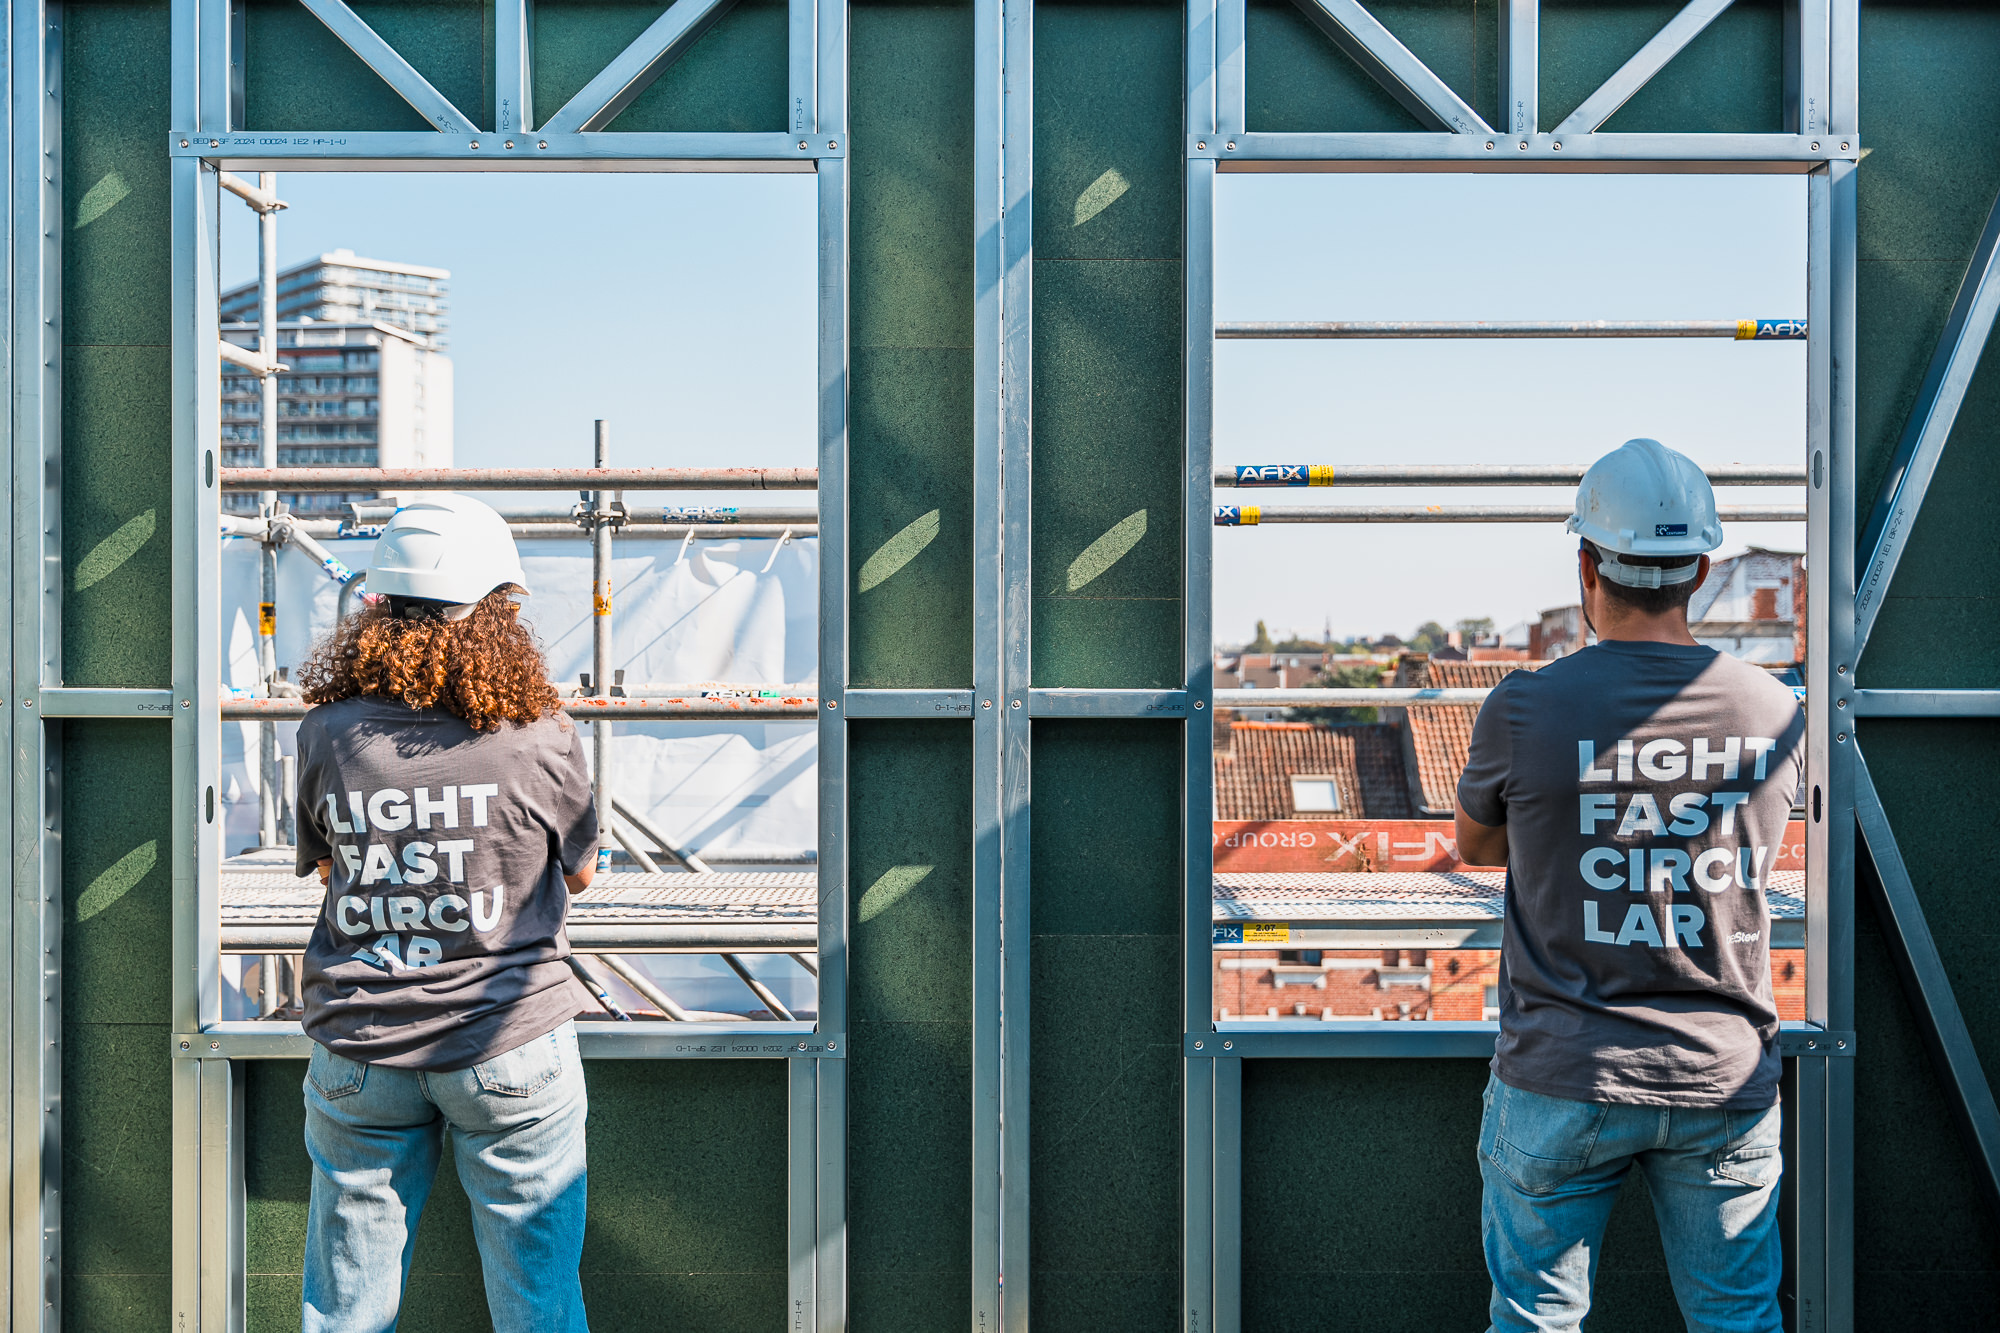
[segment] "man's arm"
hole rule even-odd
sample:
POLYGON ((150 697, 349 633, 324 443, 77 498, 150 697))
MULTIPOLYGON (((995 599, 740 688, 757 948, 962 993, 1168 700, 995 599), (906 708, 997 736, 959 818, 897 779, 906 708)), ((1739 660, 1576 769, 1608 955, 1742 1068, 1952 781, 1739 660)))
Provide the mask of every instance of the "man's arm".
POLYGON ((579 893, 588 888, 594 876, 596 865, 594 856, 584 863, 576 874, 566 874, 563 878, 568 889, 571 894, 579 893))
POLYGON ((1466 864, 1486 866, 1506 866, 1508 857, 1508 839, 1506 825, 1491 826, 1479 823, 1471 818, 1460 808, 1453 813, 1459 859, 1466 864))

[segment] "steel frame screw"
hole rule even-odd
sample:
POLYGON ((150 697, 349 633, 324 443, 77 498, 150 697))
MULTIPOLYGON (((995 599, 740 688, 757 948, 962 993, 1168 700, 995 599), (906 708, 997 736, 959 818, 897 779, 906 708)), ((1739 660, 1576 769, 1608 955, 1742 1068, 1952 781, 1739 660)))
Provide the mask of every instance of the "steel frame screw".
POLYGON ((1018 710, 1022 705, 1021 700, 1015 698, 1011 703, 1011 708, 1018 710))
POLYGON ((1196 700, 1193 706, 1198 711, 1205 709, 1205 702, 1201 700, 1196 700))
POLYGON ((211 1050, 219 1051, 220 1048, 219 1041, 211 1041, 210 1046, 211 1050))
POLYGON ((477 140, 472 140, 469 145, 472 150, 478 150, 481 145, 477 140))
POLYGON ((1529 143, 1524 140, 1518 143, 1518 149, 1521 151, 1526 151, 1529 147, 1529 143))
POLYGON ((1837 1040, 1836 1045, 1837 1049, 1845 1049, 1847 1044, 1844 1039, 1837 1040))
POLYGON ((1836 701, 1836 707, 1839 709, 1845 709, 1848 705, 1848 700, 1845 698, 1841 698, 1836 701))
POLYGON ((1206 144, 1205 140, 1198 140, 1196 147, 1198 151, 1206 151, 1206 144))
POLYGON ((506 140, 504 143, 504 147, 511 150, 516 146, 513 140, 506 140))
POLYGON ((1836 738, 1837 742, 1844 743, 1848 738, 1847 733, 1843 732, 1838 733, 1836 738))
POLYGON ((808 141, 804 140, 800 140, 798 143, 798 149, 805 152, 808 148, 808 141))
POLYGON ((1233 1049, 1233 1041, 1226 1040, 1223 1044, 1225 1050, 1233 1049))
POLYGON ((1194 1048, 1198 1050, 1203 1049, 1203 1042, 1197 1039, 1194 1043, 1194 1048))
POLYGON ((837 709, 839 701, 830 699, 826 701, 826 705, 829 710, 837 709))
POLYGON ((1840 145, 1841 151, 1849 151, 1850 145, 1848 141, 1843 141, 1840 145))
POLYGON ((545 151, 548 147, 548 144, 546 140, 538 141, 538 148, 545 151))
POLYGON ((992 705, 991 699, 981 700, 981 709, 990 709, 992 705))
POLYGON ((1554 141, 1552 145, 1553 150, 1558 152, 1562 150, 1563 144, 1559 141, 1554 141))
POLYGON ((829 138, 827 146, 830 151, 838 149, 838 142, 829 138))
POLYGON ((1494 151, 1496 146, 1494 141, 1487 141, 1484 146, 1486 151, 1494 151))
POLYGON ((181 139, 178 145, 182 148, 186 148, 190 146, 190 141, 186 139, 181 139))
POLYGON ((1237 144, 1233 141, 1228 141, 1225 145, 1226 151, 1236 151, 1237 144))
POLYGON ((827 1044, 827 1050, 830 1052, 837 1049, 837 1043, 830 1040, 827 1044))
POLYGON ((187 1040, 183 1040, 179 1042, 179 1048, 184 1051, 191 1049, 191 1043, 187 1040))
POLYGON ((219 147, 219 139, 211 139, 209 142, 209 146, 213 148, 219 147))

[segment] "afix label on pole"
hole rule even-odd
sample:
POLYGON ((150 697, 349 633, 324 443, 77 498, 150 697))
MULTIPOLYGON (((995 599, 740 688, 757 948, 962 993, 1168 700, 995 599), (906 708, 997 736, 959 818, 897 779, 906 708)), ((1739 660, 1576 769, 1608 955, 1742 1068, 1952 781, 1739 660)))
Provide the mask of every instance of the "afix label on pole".
MULTIPOLYGON (((1452 820, 1312 820, 1216 821, 1212 825, 1213 868, 1219 873, 1284 872, 1294 873, 1435 872, 1472 868, 1458 859, 1452 820)), ((1771 868, 1781 870, 1804 869, 1805 822, 1791 821, 1771 868)))
POLYGON ((1215 526, 1229 527, 1259 525, 1261 517, 1261 508, 1256 506, 1221 505, 1217 507, 1214 520, 1215 526))
POLYGON ((1260 487, 1301 487, 1334 485, 1335 468, 1331 465, 1268 464, 1264 465, 1239 465, 1236 469, 1236 485, 1243 488, 1260 487))
POLYGON ((1747 319, 1737 321, 1736 340, 1769 340, 1773 339, 1796 340, 1806 339, 1808 332, 1807 320, 1801 319, 1747 319))

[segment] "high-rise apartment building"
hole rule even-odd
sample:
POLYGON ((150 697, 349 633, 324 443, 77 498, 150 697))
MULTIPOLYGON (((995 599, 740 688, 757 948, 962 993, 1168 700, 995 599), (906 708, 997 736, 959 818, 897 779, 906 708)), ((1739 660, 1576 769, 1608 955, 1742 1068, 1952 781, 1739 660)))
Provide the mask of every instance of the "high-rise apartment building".
MULTIPOLYGON (((281 320, 278 330, 279 361, 290 369, 279 376, 278 461, 281 466, 450 467, 453 460, 453 368, 450 358, 430 345, 423 336, 383 322, 321 322, 315 319, 281 320)), ((225 363, 222 381, 221 440, 225 466, 259 466, 261 435, 259 378, 225 363)), ((300 514, 338 515, 348 503, 377 498, 374 490, 329 493, 280 493, 280 500, 300 514)), ((220 334, 229 342, 253 349, 258 343, 255 323, 224 323, 220 334)), ((225 513, 255 513, 255 493, 224 494, 225 513)))
MULTIPOLYGON (((439 351, 449 346, 448 270, 358 257, 349 249, 336 249, 280 271, 277 286, 279 320, 307 318, 324 323, 383 323, 418 335, 439 351)), ((254 282, 227 291, 220 299, 221 321, 254 323, 258 316, 258 285, 254 282)))

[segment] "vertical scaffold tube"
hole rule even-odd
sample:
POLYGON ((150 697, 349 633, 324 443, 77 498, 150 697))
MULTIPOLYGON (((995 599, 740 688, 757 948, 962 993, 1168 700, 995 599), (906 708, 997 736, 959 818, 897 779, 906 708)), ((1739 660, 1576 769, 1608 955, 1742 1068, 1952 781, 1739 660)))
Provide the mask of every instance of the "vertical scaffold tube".
MULTIPOLYGON (((612 675, 612 526, 610 520, 610 492, 600 490, 592 493, 593 588, 592 691, 599 698, 609 698, 612 675)), ((606 719, 593 721, 593 772, 594 796, 601 844, 612 834, 614 816, 610 778, 612 724, 606 719)), ((601 419, 595 421, 595 467, 608 467, 608 423, 601 419)))
MULTIPOLYGON (((276 491, 259 492, 260 513, 268 525, 260 549, 260 601, 258 619, 258 663, 264 689, 267 696, 276 677, 275 622, 277 545, 268 521, 276 512, 276 491)), ((277 314, 277 210, 265 207, 258 214, 259 254, 259 350, 269 367, 278 361, 277 314)), ((266 722, 259 725, 259 844, 266 847, 279 844, 279 771, 276 723, 266 722)), ((273 369, 260 376, 259 453, 262 467, 277 467, 278 377, 273 369)), ((259 186, 263 194, 275 199, 277 184, 276 173, 260 173, 259 186)))

